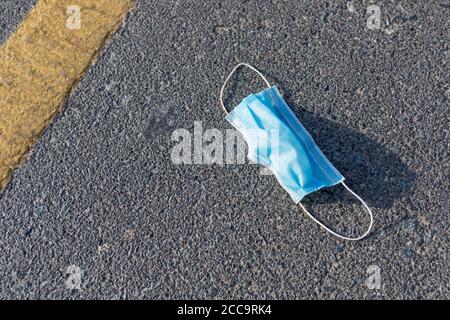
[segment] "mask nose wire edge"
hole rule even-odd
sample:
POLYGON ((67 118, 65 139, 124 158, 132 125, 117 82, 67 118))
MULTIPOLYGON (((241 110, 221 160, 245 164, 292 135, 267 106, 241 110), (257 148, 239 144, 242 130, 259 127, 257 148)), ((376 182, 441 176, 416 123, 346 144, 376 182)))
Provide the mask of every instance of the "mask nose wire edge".
POLYGON ((262 78, 266 85, 270 88, 271 86, 267 79, 264 76, 261 72, 249 64, 245 63, 239 63, 239 64, 235 66, 229 75, 226 79, 221 89, 220 94, 220 100, 221 106, 225 113, 225 114, 229 114, 224 104, 223 97, 225 88, 227 84, 232 76, 237 70, 239 67, 244 66, 249 68, 254 71, 262 78))
POLYGON ((300 202, 299 204, 300 206, 309 217, 319 225, 327 231, 339 238, 346 240, 352 241, 356 241, 361 240, 367 236, 370 232, 372 228, 373 222, 373 214, 371 210, 364 200, 347 186, 344 182, 341 182, 344 187, 355 197, 362 203, 368 212, 370 217, 370 223, 368 228, 366 232, 362 235, 356 238, 354 238, 343 236, 332 230, 326 226, 318 220, 310 213, 307 210, 300 202))

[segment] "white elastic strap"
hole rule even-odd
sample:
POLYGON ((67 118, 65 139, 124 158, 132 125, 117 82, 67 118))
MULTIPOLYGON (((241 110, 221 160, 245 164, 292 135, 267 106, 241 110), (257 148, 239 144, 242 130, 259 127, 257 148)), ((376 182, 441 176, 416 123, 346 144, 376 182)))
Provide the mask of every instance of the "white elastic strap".
POLYGON ((236 65, 227 78, 224 83, 221 89, 220 94, 220 101, 222 108, 227 115, 228 113, 224 104, 223 97, 224 91, 227 84, 232 76, 237 70, 239 67, 244 66, 245 66, 251 69, 257 73, 264 81, 266 85, 270 88, 271 86, 269 82, 267 80, 262 73, 252 66, 246 63, 238 63, 240 64, 236 65))
POLYGON ((313 215, 308 212, 304 206, 300 203, 299 204, 308 216, 323 228, 332 234, 340 238, 345 240, 356 241, 360 240, 366 237, 370 232, 372 228, 373 222, 373 215, 371 210, 368 206, 363 199, 354 192, 343 182, 342 181, 342 185, 354 196, 362 203, 367 210, 369 214, 370 218, 370 223, 369 227, 365 233, 362 236, 355 238, 346 237, 339 234, 332 230, 316 219, 313 215))

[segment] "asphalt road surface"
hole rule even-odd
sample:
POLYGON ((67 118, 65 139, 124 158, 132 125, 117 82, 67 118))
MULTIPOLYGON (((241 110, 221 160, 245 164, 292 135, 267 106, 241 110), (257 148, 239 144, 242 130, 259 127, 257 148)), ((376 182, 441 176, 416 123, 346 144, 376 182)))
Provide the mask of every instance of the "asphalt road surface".
MULTIPOLYGON (((14 175, 8 189, 0 195, 0 298, 139 299, 211 298, 215 299, 394 298, 450 298, 449 263, 449 27, 450 1, 444 0, 422 1, 376 1, 380 9, 380 29, 376 24, 367 25, 369 1, 231 1, 140 1, 121 29, 109 41, 98 60, 72 92, 64 108, 14 175), (288 103, 327 156, 346 177, 347 184, 364 197, 374 211, 375 221, 373 233, 361 242, 344 242, 325 233, 297 207, 272 176, 261 174, 261 168, 253 164, 175 165, 170 154, 177 141, 171 140, 173 130, 184 128, 193 133, 194 121, 200 121, 204 129, 230 129, 219 106, 218 95, 222 83, 234 65, 242 60, 256 66, 282 91, 288 103)), ((368 220, 362 208, 340 186, 315 193, 303 202, 323 221, 349 236, 363 232, 368 220)), ((32 6, 34 1, 0 1, 0 42, 5 42, 32 6)), ((235 79, 226 104, 231 108, 248 93, 258 91, 264 84, 248 71, 242 70, 235 79)))

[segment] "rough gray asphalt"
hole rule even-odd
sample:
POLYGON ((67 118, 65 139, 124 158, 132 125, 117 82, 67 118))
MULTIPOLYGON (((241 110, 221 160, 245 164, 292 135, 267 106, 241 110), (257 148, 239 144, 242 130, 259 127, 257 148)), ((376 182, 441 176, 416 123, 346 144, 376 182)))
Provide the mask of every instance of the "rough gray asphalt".
MULTIPOLYGON (((73 298, 126 299, 233 298, 288 299, 323 298, 413 298, 450 299, 449 258, 449 24, 450 2, 446 0, 422 1, 376 1, 381 9, 381 30, 366 29, 366 9, 372 2, 355 0, 349 10, 345 1, 140 1, 122 29, 108 42, 99 59, 73 91, 62 113, 58 115, 0 198, 0 298, 73 298), (372 205, 375 216, 374 232, 368 238, 358 243, 343 242, 325 233, 300 211, 271 176, 263 176, 256 165, 174 166, 169 157, 175 142, 169 139, 174 128, 193 129, 194 121, 203 121, 204 128, 230 129, 218 105, 218 92, 229 70, 242 60, 258 66, 284 93, 286 100, 335 166, 347 177, 347 182, 372 205), (76 266, 82 270, 81 291, 66 289, 67 267, 76 266), (370 290, 365 284, 371 264, 381 269, 381 290, 370 290)), ((367 220, 361 208, 339 187, 309 196, 304 203, 321 219, 349 235, 363 231, 367 220)), ((0 1, 0 41, 5 41, 31 7, 34 1, 0 1)), ((229 107, 263 85, 250 72, 241 72, 229 107)))

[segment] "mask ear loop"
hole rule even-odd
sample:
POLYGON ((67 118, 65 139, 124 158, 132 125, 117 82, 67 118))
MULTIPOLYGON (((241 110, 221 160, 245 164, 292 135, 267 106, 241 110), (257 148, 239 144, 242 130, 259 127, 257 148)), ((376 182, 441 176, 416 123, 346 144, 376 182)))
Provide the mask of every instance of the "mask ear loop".
POLYGON ((310 213, 307 210, 300 202, 299 204, 300 206, 308 216, 323 228, 327 231, 339 238, 346 240, 355 241, 356 241, 360 240, 366 237, 370 232, 372 228, 373 222, 373 215, 371 210, 364 200, 353 191, 343 182, 341 182, 344 187, 355 197, 362 203, 368 212, 370 217, 370 222, 369 226, 367 230, 363 235, 356 238, 352 238, 344 236, 341 235, 332 230, 319 221, 310 213))
POLYGON ((236 72, 239 67, 244 66, 249 68, 254 71, 262 78, 266 85, 270 88, 271 86, 267 79, 266 79, 262 73, 252 66, 246 63, 239 63, 238 66, 237 64, 226 79, 221 89, 220 94, 220 101, 222 109, 224 110, 225 114, 229 114, 224 104, 223 97, 225 88, 230 79, 235 72, 236 72))

